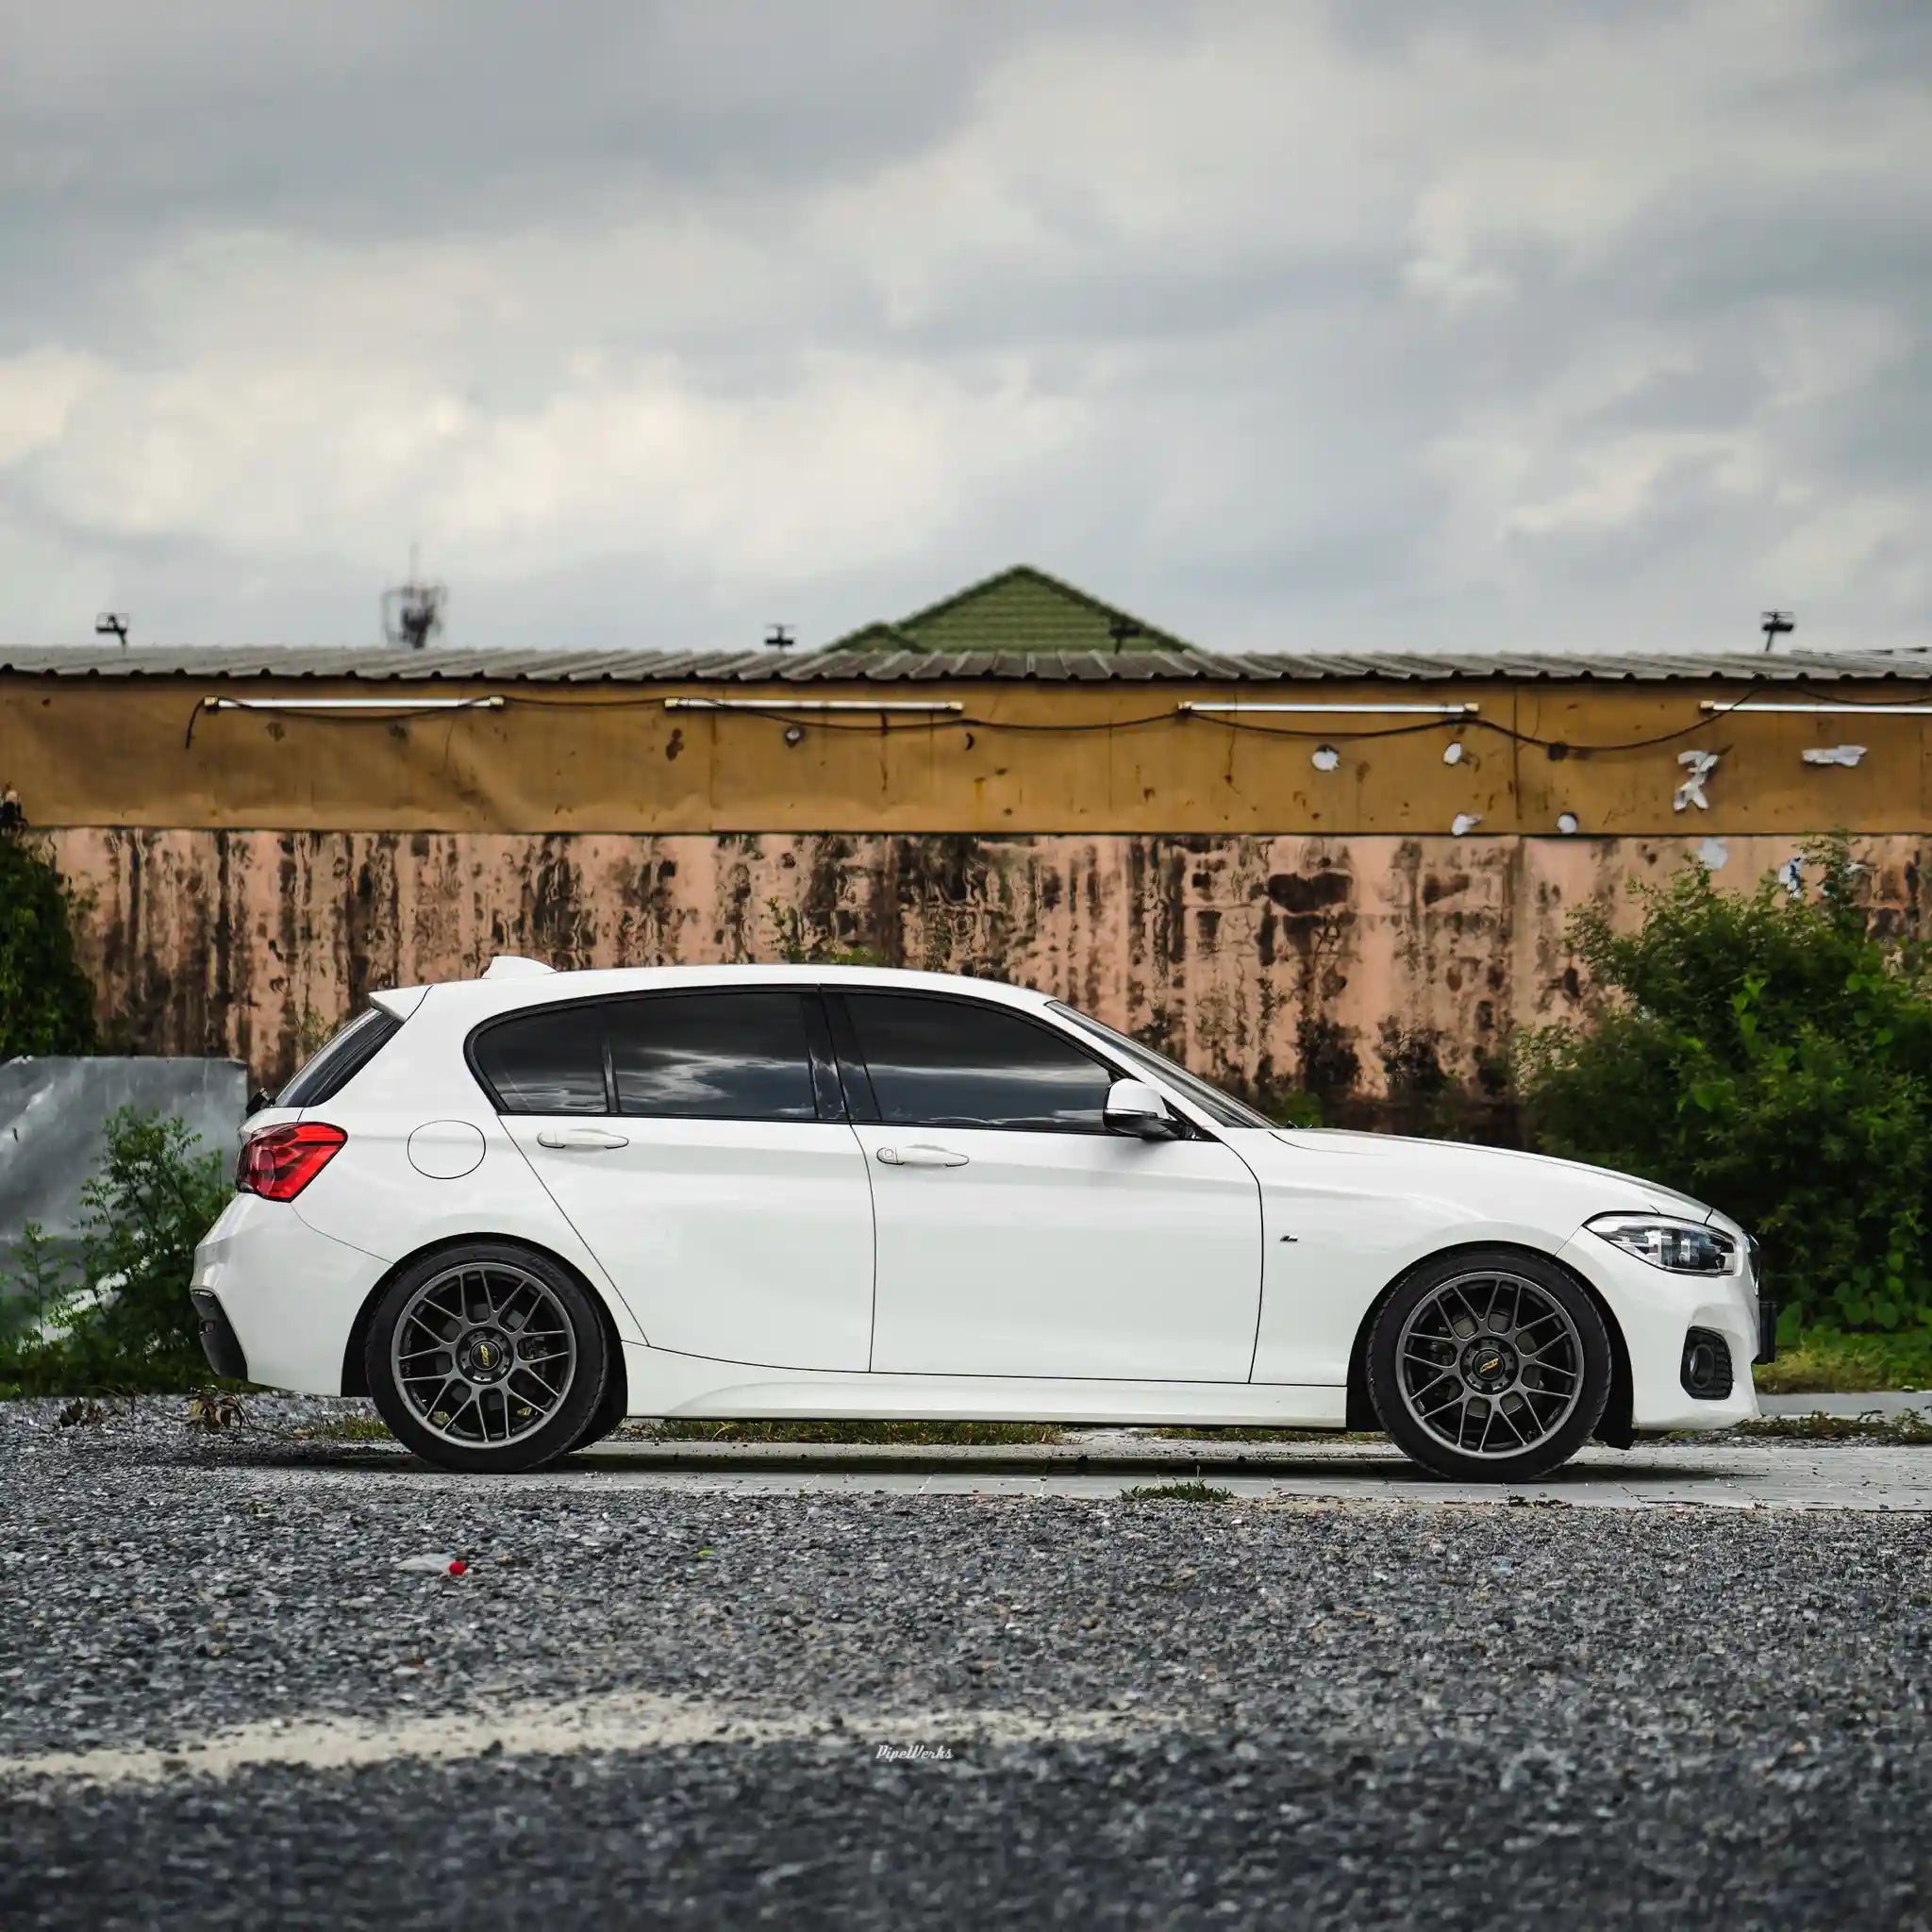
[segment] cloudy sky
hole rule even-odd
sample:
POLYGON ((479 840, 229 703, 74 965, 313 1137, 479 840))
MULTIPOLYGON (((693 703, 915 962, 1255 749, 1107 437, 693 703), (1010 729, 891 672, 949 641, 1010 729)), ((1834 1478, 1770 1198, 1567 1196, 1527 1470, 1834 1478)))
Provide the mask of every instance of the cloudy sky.
POLYGON ((774 620, 818 641, 1023 558, 1224 648, 1752 648, 1761 607, 1790 605, 1811 647, 1932 644, 1932 7, 1920 0, 0 0, 0 643, 85 639, 98 608, 125 606, 147 641, 372 641, 379 589, 405 572, 412 541, 453 591, 451 637, 469 642, 747 646, 774 620))

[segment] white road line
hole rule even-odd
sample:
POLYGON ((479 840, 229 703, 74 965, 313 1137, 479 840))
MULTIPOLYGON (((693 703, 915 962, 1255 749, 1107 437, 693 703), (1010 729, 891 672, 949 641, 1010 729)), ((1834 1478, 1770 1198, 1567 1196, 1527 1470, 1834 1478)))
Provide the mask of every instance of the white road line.
POLYGON ((154 1786, 183 1777, 226 1778, 256 1768, 283 1766, 329 1771, 411 1760, 444 1761, 475 1758, 497 1748, 509 1757, 687 1747, 709 1742, 763 1743, 839 1737, 869 1756, 878 1747, 976 1741, 994 1745, 1116 1738, 1184 1724, 1182 1716, 1141 1710, 1087 1709, 1046 1714, 995 1709, 883 1712, 832 1712, 743 1710, 639 1692, 618 1692, 570 1700, 523 1703, 487 1711, 415 1713, 386 1722, 314 1718, 255 1721, 178 1751, 130 1745, 0 1758, 0 1781, 38 1778, 112 1786, 154 1786))

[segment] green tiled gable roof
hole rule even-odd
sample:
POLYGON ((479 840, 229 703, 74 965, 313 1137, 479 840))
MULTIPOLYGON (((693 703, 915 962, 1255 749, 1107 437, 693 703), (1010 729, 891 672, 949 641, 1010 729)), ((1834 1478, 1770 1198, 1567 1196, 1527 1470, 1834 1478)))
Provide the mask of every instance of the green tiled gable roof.
POLYGON ((890 623, 876 622, 839 641, 834 649, 926 653, 1192 650, 1186 641, 1031 566, 1018 565, 987 578, 909 616, 890 623))

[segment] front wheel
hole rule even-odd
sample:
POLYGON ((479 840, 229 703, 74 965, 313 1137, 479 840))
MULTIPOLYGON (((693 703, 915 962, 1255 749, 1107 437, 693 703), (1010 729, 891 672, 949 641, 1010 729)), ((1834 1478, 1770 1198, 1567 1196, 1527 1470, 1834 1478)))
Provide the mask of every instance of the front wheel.
POLYGON ((505 1242, 473 1242, 430 1256, 404 1270, 377 1305, 365 1345, 366 1383, 386 1424, 409 1449, 444 1468, 475 1473, 513 1473, 537 1468, 570 1451, 600 1411, 609 1367, 604 1328, 584 1287, 554 1259, 505 1242))
POLYGON ((1508 1250, 1475 1250, 1426 1263, 1403 1282, 1382 1309, 1369 1341, 1367 1368, 1371 1394, 1382 1426, 1411 1459, 1437 1474, 1464 1480, 1502 1482, 1538 1477, 1569 1459, 1597 1427, 1608 1396, 1612 1356, 1603 1319, 1590 1296, 1565 1270, 1541 1257, 1508 1250))

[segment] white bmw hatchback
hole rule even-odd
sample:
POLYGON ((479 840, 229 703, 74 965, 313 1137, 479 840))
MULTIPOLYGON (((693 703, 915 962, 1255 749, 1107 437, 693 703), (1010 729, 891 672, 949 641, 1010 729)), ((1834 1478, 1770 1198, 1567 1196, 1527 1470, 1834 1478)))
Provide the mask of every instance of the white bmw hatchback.
POLYGON ((199 1248, 192 1294, 216 1372, 300 1391, 370 1394, 401 1440, 430 1460, 468 1472, 529 1470, 598 1438, 626 1417, 982 1419, 1385 1429, 1414 1460, 1444 1475, 1506 1481, 1549 1471, 1591 1438, 1729 1424, 1757 1412, 1749 1367, 1771 1329, 1744 1232, 1701 1204, 1624 1174, 1512 1152, 1353 1133, 1282 1129, 1134 1041, 1037 991, 910 972, 790 966, 558 973, 504 958, 479 980, 383 992, 246 1125, 235 1197, 199 1248))

